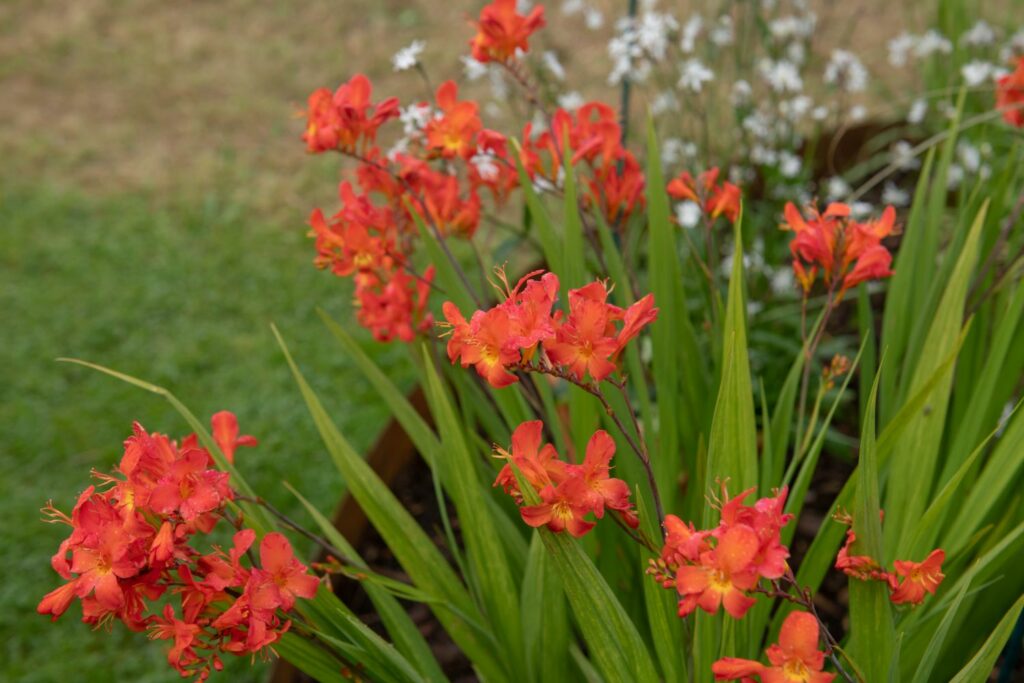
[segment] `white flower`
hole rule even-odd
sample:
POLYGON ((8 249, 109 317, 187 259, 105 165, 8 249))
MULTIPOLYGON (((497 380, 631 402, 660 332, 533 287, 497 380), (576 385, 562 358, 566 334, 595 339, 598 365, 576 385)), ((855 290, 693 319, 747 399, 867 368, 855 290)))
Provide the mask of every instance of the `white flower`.
POLYGON ((687 200, 677 204, 675 210, 677 220, 684 228, 694 228, 698 223, 702 213, 700 206, 695 202, 687 200))
POLYGON ((954 163, 949 166, 947 178, 947 188, 951 190, 955 189, 960 186, 964 178, 965 174, 963 167, 954 163))
POLYGON ((914 124, 918 124, 922 122, 927 112, 928 106, 926 99, 917 99, 912 104, 907 115, 907 122, 914 124))
POLYGON ((574 111, 584 104, 584 98, 578 91, 571 91, 558 96, 558 104, 560 108, 570 111, 574 111))
POLYGON ((734 40, 734 27, 731 15, 723 15, 718 18, 716 24, 709 30, 708 37, 712 44, 721 47, 733 44, 734 40))
POLYGON ((565 71, 555 52, 549 50, 542 53, 542 61, 545 67, 557 80, 561 81, 565 80, 565 71))
POLYGON ((857 56, 846 50, 834 50, 824 72, 824 83, 835 85, 847 92, 860 92, 865 89, 868 77, 867 71, 863 64, 857 56))
POLYGON ((854 105, 849 111, 848 115, 851 121, 856 122, 864 120, 867 115, 866 107, 862 105, 854 105))
POLYGON ((852 203, 850 206, 851 216, 856 219, 863 219, 868 217, 875 211, 873 206, 870 202, 858 201, 852 203))
POLYGON ((842 178, 838 176, 834 176, 828 179, 826 193, 828 199, 833 200, 840 200, 850 194, 851 189, 848 183, 842 178))
POLYGON ((489 70, 488 74, 492 97, 496 100, 501 101, 507 99, 509 91, 509 86, 504 74, 500 69, 495 68, 489 70))
POLYGON ((909 192, 900 188, 891 181, 888 181, 884 186, 881 199, 882 203, 899 207, 908 206, 910 197, 909 192))
POLYGON ((740 79, 734 83, 731 90, 731 100, 734 107, 740 107, 749 103, 752 92, 751 85, 745 80, 740 79))
POLYGON ((758 64, 758 69, 763 79, 768 83, 772 90, 778 93, 791 92, 796 93, 801 91, 803 87, 803 82, 798 69, 794 63, 784 60, 774 61, 764 57, 758 64))
POLYGON ((429 104, 425 103, 413 104, 399 110, 399 119, 403 126, 403 132, 406 137, 412 137, 417 136, 434 116, 433 110, 429 104))
POLYGON ((683 26, 681 33, 680 44, 680 49, 685 53, 690 53, 694 51, 696 40, 700 33, 703 27, 703 18, 698 14, 693 14, 686 22, 683 26))
POLYGON ((784 100, 779 103, 780 112, 788 121, 796 122, 802 119, 813 108, 813 101, 809 96, 803 95, 799 95, 790 99, 784 100))
POLYGON ((983 20, 979 20, 973 26, 960 37, 960 43, 970 46, 985 46, 993 44, 996 38, 994 29, 988 23, 983 20))
POLYGON ((949 54, 952 52, 952 44, 948 39, 935 29, 930 29, 919 38, 914 49, 914 56, 922 60, 936 53, 949 54))
POLYGON ((425 47, 425 42, 421 40, 417 40, 403 48, 393 55, 392 60, 393 69, 397 72, 405 71, 414 67, 419 63, 419 59, 425 47))
POLYGON ((668 138, 663 142, 661 158, 664 164, 669 166, 674 165, 683 159, 691 158, 696 156, 698 150, 696 144, 682 140, 678 138, 668 138))
POLYGON ((802 65, 806 59, 806 48, 804 43, 800 42, 792 42, 787 45, 785 52, 785 56, 787 60, 797 65, 802 65))
POLYGON ((516 12, 521 15, 525 15, 529 13, 533 5, 532 0, 516 0, 516 12))
POLYGON ((764 166, 775 166, 778 160, 778 152, 771 148, 761 144, 754 144, 750 149, 748 157, 752 163, 764 166))
POLYGON ((995 66, 987 62, 978 60, 974 60, 964 65, 961 69, 961 74, 967 86, 972 87, 980 85, 991 80, 994 74, 995 66))
POLYGON ((979 148, 965 141, 962 141, 957 144, 956 149, 957 155, 961 164, 967 172, 976 172, 980 168, 982 159, 979 148))
POLYGON ((811 117, 816 121, 823 121, 827 118, 829 114, 829 108, 825 105, 819 105, 813 109, 811 113, 811 117))
POLYGON ((901 67, 906 65, 908 56, 917 44, 917 37, 905 31, 888 42, 888 60, 890 64, 895 67, 901 67))
POLYGON ((467 55, 464 55, 460 57, 467 80, 471 81, 475 81, 485 76, 489 73, 490 69, 487 64, 482 63, 467 55))
POLYGON ((650 108, 652 115, 659 116, 665 113, 679 110, 680 104, 674 92, 670 90, 665 90, 656 94, 651 101, 650 108))
POLYGON ((779 155, 779 170, 782 176, 788 178, 794 178, 799 175, 802 169, 802 162, 801 158, 789 151, 782 151, 779 155))
POLYGON ((704 84, 713 80, 714 76, 713 72, 708 68, 698 59, 694 58, 688 60, 681 65, 681 75, 677 85, 680 88, 689 90, 695 93, 701 93, 704 84))
POLYGON ((584 12, 584 23, 586 27, 591 30, 599 30, 604 24, 604 18, 603 14, 598 8, 588 7, 584 12))
POLYGON ((1000 50, 1000 61, 1004 63, 1008 63, 1016 56, 1024 54, 1024 29, 1020 29, 1010 37, 1006 44, 1000 50))
POLYGON ((658 61, 663 60, 666 56, 669 43, 669 33, 677 31, 679 27, 674 17, 668 14, 649 12, 642 15, 636 30, 638 44, 648 57, 658 61))
POLYGON ((802 16, 790 15, 778 18, 769 23, 769 29, 773 37, 780 41, 791 39, 805 39, 810 37, 814 31, 817 19, 815 13, 807 12, 802 16))
POLYGON ((470 163, 474 165, 480 177, 485 181, 492 181, 498 178, 499 172, 499 167, 495 161, 495 157, 488 151, 478 148, 477 153, 470 158, 470 163))
POLYGON ((777 295, 791 292, 795 286, 795 278, 791 268, 781 267, 773 271, 770 276, 769 282, 771 290, 777 295))
POLYGON ((892 163, 897 166, 900 170, 913 170, 919 168, 921 164, 920 159, 914 155, 912 145, 906 141, 898 141, 893 145, 892 152, 892 163))

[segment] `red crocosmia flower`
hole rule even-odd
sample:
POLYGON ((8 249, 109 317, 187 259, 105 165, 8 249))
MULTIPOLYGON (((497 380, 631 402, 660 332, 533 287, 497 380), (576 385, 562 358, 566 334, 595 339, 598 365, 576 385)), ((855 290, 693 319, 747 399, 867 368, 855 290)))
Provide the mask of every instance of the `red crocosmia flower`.
POLYGON ((932 595, 945 577, 940 568, 945 558, 944 550, 936 549, 922 562, 896 560, 894 564, 897 574, 903 579, 891 594, 891 601, 896 604, 920 604, 923 600, 926 592, 932 595))
POLYGON ((76 582, 72 582, 63 584, 46 595, 37 606, 37 612, 44 615, 51 614, 52 621, 56 621, 68 608, 73 599, 76 597, 76 582))
POLYGON ((518 186, 519 179, 515 164, 509 154, 507 140, 503 134, 483 128, 477 137, 477 148, 468 165, 470 183, 474 188, 485 187, 491 192, 495 204, 499 206, 506 202, 512 190, 518 186))
POLYGON ((310 152, 316 153, 336 149, 350 153, 374 141, 379 127, 388 120, 399 115, 398 98, 390 98, 377 104, 371 104, 372 86, 368 78, 358 73, 331 95, 326 89, 318 89, 309 97, 307 116, 307 127, 303 137, 310 152))
POLYGON ((476 311, 468 323, 453 302, 444 302, 443 313, 452 330, 447 346, 448 355, 453 364, 458 359, 463 367, 474 366, 478 374, 496 388, 501 388, 517 382, 518 378, 505 369, 520 360, 520 351, 516 344, 517 332, 515 322, 506 308, 497 307, 484 311, 476 311))
POLYGON ((191 449, 179 460, 172 465, 167 475, 161 479, 150 495, 149 506, 156 512, 162 514, 178 512, 185 521, 191 521, 203 514, 218 508, 226 500, 230 500, 233 495, 227 484, 228 473, 207 469, 210 459, 208 453, 199 449, 191 449))
POLYGON ((478 113, 478 104, 473 101, 458 101, 457 96, 457 84, 450 80, 441 84, 436 91, 436 101, 442 115, 429 121, 424 130, 426 137, 428 150, 431 155, 449 159, 456 157, 469 158, 476 150, 476 138, 483 128, 478 113))
POLYGON ((711 666, 716 681, 729 680, 751 680, 756 676, 764 683, 830 683, 836 675, 823 672, 825 653, 818 650, 819 632, 818 622, 809 612, 795 611, 786 617, 780 631, 778 643, 769 647, 765 652, 772 666, 767 666, 756 661, 729 657, 718 660, 711 666))
POLYGON ((239 436, 239 430, 237 418, 231 411, 221 411, 211 416, 212 433, 215 441, 227 460, 232 463, 234 462, 234 453, 238 446, 253 447, 258 445, 258 441, 250 435, 239 436))
POLYGON ((720 605, 735 619, 741 618, 756 601, 743 592, 754 588, 758 580, 758 575, 752 563, 759 550, 759 543, 756 531, 745 525, 730 526, 721 536, 715 549, 701 553, 699 564, 680 567, 676 574, 676 587, 681 597, 678 610, 680 618, 687 616, 698 607, 711 614, 716 613, 720 605))
POLYGON ((407 342, 413 341, 418 333, 424 333, 433 326, 433 318, 427 309, 427 301, 435 272, 434 266, 429 266, 419 278, 400 268, 381 278, 371 275, 361 280, 358 284, 356 292, 357 320, 371 332, 376 340, 385 342, 397 338, 407 342))
POLYGON ((609 359, 620 349, 613 322, 623 317, 622 309, 607 303, 607 287, 599 281, 569 292, 570 311, 567 320, 557 329, 555 340, 544 345, 549 356, 556 365, 564 366, 581 381, 587 374, 596 381, 601 381, 617 369, 616 364, 609 359))
POLYGON ((153 617, 150 633, 150 639, 170 639, 174 641, 172 646, 167 655, 168 663, 178 671, 184 678, 193 674, 187 667, 201 660, 192 648, 202 631, 202 627, 197 624, 177 619, 172 606, 168 604, 164 608, 163 616, 153 617))
POLYGON ((543 5, 535 6, 526 17, 517 13, 516 0, 495 0, 483 8, 476 24, 478 32, 470 42, 473 58, 480 62, 507 62, 516 56, 517 51, 527 52, 529 48, 528 39, 531 34, 545 25, 543 5))
POLYGON ((1016 127, 1024 127, 1024 55, 1017 58, 1016 68, 1013 72, 998 78, 996 86, 996 108, 1002 110, 1004 119, 1007 123, 1016 127))
POLYGON ((877 560, 867 555, 857 555, 851 554, 851 547, 856 541, 856 536, 851 526, 846 533, 846 541, 843 546, 838 552, 835 567, 840 570, 848 576, 861 580, 880 580, 890 584, 892 580, 889 574, 885 571, 877 560))
POLYGON ((781 542, 780 532, 782 528, 792 520, 793 515, 784 513, 785 502, 788 492, 786 487, 778 491, 776 497, 767 497, 759 500, 752 506, 744 505, 743 500, 755 491, 753 487, 730 499, 723 486, 723 503, 721 511, 721 524, 715 534, 718 538, 733 525, 742 524, 754 530, 758 538, 758 550, 752 561, 752 565, 759 576, 768 579, 778 579, 783 575, 788 567, 787 562, 789 551, 781 542))
POLYGON ((429 190, 424 192, 424 199, 428 216, 442 234, 471 238, 475 233, 480 221, 481 209, 481 202, 476 191, 471 189, 465 198, 460 193, 460 185, 457 177, 448 175, 438 174, 437 181, 429 190))
POLYGON ((699 562, 701 554, 712 549, 707 540, 711 535, 711 531, 697 531, 692 524, 685 522, 675 515, 670 514, 665 517, 664 525, 666 532, 665 544, 661 553, 662 559, 667 563, 677 565, 699 562))
POLYGON ((593 177, 587 180, 592 196, 597 200, 602 212, 609 224, 615 224, 632 214, 636 210, 644 208, 646 200, 644 196, 645 180, 639 163, 631 153, 623 152, 619 158, 606 163, 596 169, 593 177))
POLYGON ((577 477, 567 479, 556 486, 549 485, 540 491, 541 504, 519 508, 521 515, 526 523, 533 527, 547 526, 553 532, 567 531, 574 537, 581 537, 591 530, 595 524, 583 518, 591 510, 586 503, 588 493, 585 483, 577 477))
POLYGON ((699 205, 704 213, 713 220, 723 215, 731 222, 736 222, 739 213, 742 194, 739 187, 729 182, 718 183, 719 170, 716 166, 700 174, 695 181, 690 173, 685 171, 668 183, 667 192, 675 199, 691 201, 699 205))
POLYGON ((597 430, 587 444, 584 462, 579 466, 572 467, 572 474, 581 478, 585 488, 582 499, 586 507, 593 512, 598 519, 603 518, 605 507, 622 512, 632 509, 629 501, 630 487, 625 481, 610 477, 610 463, 616 448, 614 440, 605 430, 597 430))
POLYGON ((795 233, 790 245, 793 261, 794 272, 805 294, 809 292, 819 271, 828 287, 838 290, 839 298, 849 288, 862 282, 891 276, 891 255, 881 241, 896 232, 895 211, 891 206, 886 208, 880 219, 863 223, 851 220, 849 206, 841 203, 831 203, 823 214, 813 207, 808 207, 809 219, 805 218, 791 201, 784 209, 785 222, 782 227, 795 233))
POLYGON ((279 593, 279 607, 289 611, 293 606, 297 597, 311 599, 315 596, 319 583, 318 578, 308 573, 308 568, 295 558, 292 547, 286 537, 279 533, 273 532, 267 534, 262 540, 260 546, 260 558, 262 569, 272 581, 279 593))
POLYGON ((654 306, 654 294, 649 294, 644 297, 626 309, 623 318, 623 326, 616 338, 618 345, 618 352, 622 351, 626 344, 639 334, 643 328, 657 319, 659 309, 654 306))
MULTIPOLYGON (((499 450, 498 455, 507 458, 519 469, 521 474, 536 490, 540 490, 551 484, 563 481, 567 476, 567 465, 559 459, 553 444, 542 444, 543 432, 543 423, 538 420, 521 423, 512 434, 511 453, 499 450)), ((500 485, 518 502, 522 503, 522 496, 513 470, 510 464, 505 464, 494 483, 494 487, 500 485)))

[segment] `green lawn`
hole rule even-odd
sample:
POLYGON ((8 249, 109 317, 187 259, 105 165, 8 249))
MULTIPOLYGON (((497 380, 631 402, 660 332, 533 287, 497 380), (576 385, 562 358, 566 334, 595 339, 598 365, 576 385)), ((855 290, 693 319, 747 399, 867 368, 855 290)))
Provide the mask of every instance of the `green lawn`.
MULTIPOLYGON (((41 524, 39 510, 49 497, 66 510, 89 481, 90 468, 109 469, 121 455, 120 445, 136 419, 150 430, 180 435, 186 430, 182 420, 158 398, 89 370, 55 362, 57 356, 74 356, 105 364, 168 387, 204 419, 220 408, 237 412, 243 431, 258 436, 261 446, 239 452, 238 464, 260 493, 303 518, 280 482, 286 478, 327 511, 337 499, 340 481, 326 455, 271 336, 267 323, 276 322, 342 427, 358 447, 368 447, 388 416, 318 321, 314 308, 320 306, 349 321, 346 284, 314 269, 299 215, 291 225, 269 224, 246 208, 211 195, 198 201, 156 201, 139 194, 100 199, 53 189, 8 184, 0 193, 0 368, 0 530, 3 578, 0 584, 0 679, 14 681, 180 681, 163 660, 163 645, 117 627, 112 634, 93 632, 80 622, 76 605, 55 625, 34 612, 38 599, 59 582, 48 561, 67 528, 41 524)), ((402 349, 375 345, 363 334, 369 348, 406 382, 410 376, 402 349)), ((232 660, 222 680, 257 680, 265 668, 249 669, 248 660, 232 660)))

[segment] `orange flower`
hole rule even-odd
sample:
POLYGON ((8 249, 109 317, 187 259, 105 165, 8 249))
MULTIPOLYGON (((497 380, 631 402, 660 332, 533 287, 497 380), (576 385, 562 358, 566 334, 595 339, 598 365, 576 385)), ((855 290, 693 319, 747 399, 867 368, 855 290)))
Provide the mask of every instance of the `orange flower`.
POLYGON ((923 600, 926 592, 932 595, 945 577, 940 568, 945 558, 944 550, 937 549, 932 551, 924 561, 919 563, 910 561, 895 560, 894 564, 897 574, 904 579, 891 594, 891 601, 896 604, 920 604, 923 600))
POLYGON ((457 86, 454 81, 448 80, 441 84, 436 91, 436 103, 441 112, 440 116, 429 121, 424 130, 426 136, 428 150, 431 155, 448 159, 456 157, 469 158, 476 150, 476 137, 482 130, 482 124, 478 115, 478 104, 473 101, 458 101, 457 96, 457 86))
POLYGON ((359 146, 374 142, 379 125, 399 115, 398 98, 390 98, 376 104, 371 104, 372 86, 368 78, 361 74, 356 74, 346 83, 341 85, 332 96, 324 87, 315 91, 309 96, 306 130, 302 137, 310 152, 316 153, 337 149, 347 152, 354 152, 359 146))
POLYGON ((566 322, 557 329, 555 340, 544 345, 553 364, 564 366, 581 382, 587 374, 596 381, 601 381, 617 369, 616 364, 609 359, 619 348, 615 335, 613 321, 622 317, 622 310, 606 302, 608 291, 603 283, 596 281, 582 288, 569 291, 570 312, 566 322))
POLYGON ((680 618, 689 615, 698 607, 711 614, 715 614, 721 605, 733 618, 740 619, 756 601, 744 593, 756 587, 758 575, 752 563, 759 550, 758 537, 754 530, 745 525, 736 525, 728 528, 721 536, 716 547, 699 555, 699 564, 682 566, 676 572, 676 587, 681 597, 678 610, 680 618))
POLYGON ((520 361, 520 351, 516 344, 514 321, 506 309, 496 307, 486 311, 476 311, 468 323, 453 302, 444 302, 442 311, 452 331, 447 347, 448 354, 452 363, 460 360, 462 367, 474 366, 478 374, 497 389, 518 382, 518 378, 505 368, 520 361))
POLYGON ((1006 122, 1016 127, 1024 127, 1024 56, 1018 57, 1015 70, 1011 73, 1003 76, 997 80, 996 91, 996 108, 1003 110, 1003 117, 1006 122))
POLYGON ((691 174, 685 171, 668 183, 667 191, 674 199, 687 200, 696 203, 707 216, 714 219, 724 215, 731 223, 736 221, 740 210, 741 192, 739 187, 729 182, 718 183, 719 169, 715 166, 699 175, 695 182, 691 174))
POLYGON ((588 510, 593 511, 598 520, 603 518, 605 507, 622 512, 628 512, 632 509, 629 501, 630 489, 625 481, 610 477, 610 462, 616 450, 615 442, 605 430, 597 430, 587 444, 584 462, 581 466, 571 467, 570 474, 579 477, 585 486, 580 499, 588 510))
MULTIPOLYGON (((558 459, 558 454, 552 444, 542 444, 543 423, 539 420, 521 423, 512 434, 511 453, 499 449, 497 454, 508 459, 519 469, 521 474, 535 489, 540 490, 553 483, 563 481, 567 474, 566 463, 558 459)), ((522 496, 511 464, 505 464, 494 483, 494 487, 499 485, 518 502, 522 503, 522 496)))
POLYGON ((765 683, 830 683, 836 675, 823 672, 824 662, 824 652, 818 650, 819 630, 818 622, 809 612, 795 611, 787 616, 781 628, 778 643, 771 646, 765 651, 772 666, 767 666, 756 661, 729 657, 718 660, 711 666, 716 681, 741 679, 748 680, 755 676, 765 683))
POLYGON ((520 509, 521 516, 525 523, 533 527, 547 526, 553 532, 567 531, 574 537, 582 537, 594 527, 596 523, 583 519, 590 510, 585 503, 586 489, 582 480, 578 478, 570 478, 555 486, 549 485, 540 491, 541 505, 525 506, 520 509))
POLYGON ((516 12, 516 0, 495 0, 490 4, 484 7, 476 24, 478 32, 470 42, 473 58, 482 63, 491 62, 507 62, 516 56, 517 51, 527 52, 529 48, 528 39, 531 34, 545 25, 543 5, 535 6, 526 17, 516 12))
POLYGON ((220 411, 211 417, 212 434, 215 441, 223 453, 228 462, 234 463, 234 453, 238 446, 253 447, 258 445, 258 441, 251 435, 245 435, 239 436, 239 430, 237 418, 231 411, 220 411))
POLYGON ((891 276, 891 254, 881 241, 896 232, 895 209, 890 206, 885 209, 880 219, 862 223, 850 219, 850 206, 840 203, 831 203, 822 214, 813 206, 808 207, 809 219, 805 218, 792 202, 787 202, 784 211, 783 230, 792 230, 795 234, 790 243, 794 272, 805 294, 809 292, 820 269, 827 286, 838 288, 839 298, 848 289, 862 282, 891 276))

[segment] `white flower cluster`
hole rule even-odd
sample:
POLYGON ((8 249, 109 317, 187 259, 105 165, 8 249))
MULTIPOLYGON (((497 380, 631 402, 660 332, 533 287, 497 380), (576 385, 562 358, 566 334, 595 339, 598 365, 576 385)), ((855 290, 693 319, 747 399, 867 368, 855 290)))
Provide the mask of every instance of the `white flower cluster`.
POLYGON ((421 40, 417 40, 403 48, 393 55, 392 60, 393 69, 397 72, 405 71, 413 68, 419 64, 420 57, 425 47, 425 42, 421 40))

